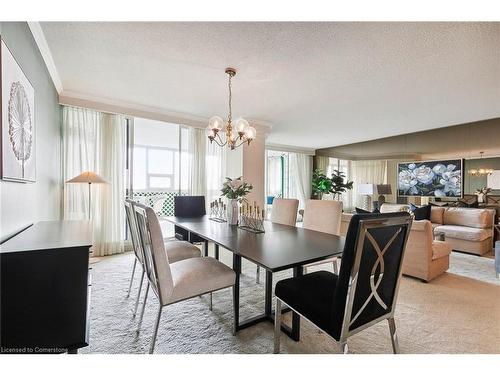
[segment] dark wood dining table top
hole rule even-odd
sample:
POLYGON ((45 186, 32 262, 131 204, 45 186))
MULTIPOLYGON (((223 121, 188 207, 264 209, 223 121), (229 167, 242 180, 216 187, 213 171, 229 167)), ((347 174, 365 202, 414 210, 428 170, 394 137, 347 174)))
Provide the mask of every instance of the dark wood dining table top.
POLYGON ((272 223, 268 221, 264 222, 265 233, 255 234, 234 226, 210 220, 208 215, 200 217, 189 218, 177 217, 164 217, 163 219, 227 249, 240 256, 272 272, 276 272, 298 266, 304 265, 336 256, 341 256, 345 241, 344 237, 297 227, 272 223))

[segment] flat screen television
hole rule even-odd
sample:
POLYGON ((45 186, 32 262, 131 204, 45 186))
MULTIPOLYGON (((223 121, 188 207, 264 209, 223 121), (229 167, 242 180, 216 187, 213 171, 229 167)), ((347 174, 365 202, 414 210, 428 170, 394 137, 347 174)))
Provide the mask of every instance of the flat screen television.
POLYGON ((463 194, 462 181, 463 183, 463 159, 453 159, 449 160, 443 160, 421 161, 398 163, 398 196, 402 197, 417 196, 443 198, 448 197, 461 198, 463 194))

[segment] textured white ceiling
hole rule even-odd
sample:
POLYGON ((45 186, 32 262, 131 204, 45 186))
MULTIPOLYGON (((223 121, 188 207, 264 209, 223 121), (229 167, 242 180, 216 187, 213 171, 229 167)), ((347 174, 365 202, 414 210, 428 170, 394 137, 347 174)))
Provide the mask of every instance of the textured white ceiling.
POLYGON ((233 115, 273 125, 268 142, 276 144, 321 148, 490 118, 500 117, 500 23, 214 23, 41 23, 65 91, 66 92, 111 99, 204 117, 227 114, 227 84, 224 68, 231 65, 239 70, 233 82, 233 115))

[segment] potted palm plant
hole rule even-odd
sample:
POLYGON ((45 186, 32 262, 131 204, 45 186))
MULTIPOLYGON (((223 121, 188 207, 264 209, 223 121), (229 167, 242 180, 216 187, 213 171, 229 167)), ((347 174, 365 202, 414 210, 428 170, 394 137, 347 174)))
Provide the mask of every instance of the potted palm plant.
POLYGON ((348 181, 344 173, 338 170, 333 170, 331 177, 328 177, 321 169, 317 169, 313 172, 312 187, 313 195, 317 197, 317 199, 321 200, 324 194, 332 194, 334 198, 340 199, 340 197, 345 191, 353 189, 353 181, 348 181))

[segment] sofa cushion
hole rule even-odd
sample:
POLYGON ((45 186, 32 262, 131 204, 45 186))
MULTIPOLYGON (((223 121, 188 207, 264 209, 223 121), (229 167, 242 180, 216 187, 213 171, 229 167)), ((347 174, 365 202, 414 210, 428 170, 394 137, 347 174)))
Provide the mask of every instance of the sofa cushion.
POLYGON ((392 204, 384 203, 380 208, 380 213, 384 213, 403 212, 407 212, 409 209, 409 205, 405 204, 392 204))
POLYGON ((449 208, 445 211, 443 216, 445 225, 449 225, 464 226, 483 229, 492 227, 492 219, 491 214, 488 210, 482 209, 463 208, 459 208, 453 207, 454 208, 449 208))
POLYGON ((471 241, 482 241, 492 236, 492 232, 491 229, 484 229, 455 225, 443 225, 435 228, 435 232, 441 232, 445 234, 445 238, 451 238, 464 240, 471 241))
POLYGON ((432 246, 432 258, 433 260, 447 256, 451 253, 452 249, 451 245, 443 241, 433 241, 432 246))
POLYGON ((447 208, 435 206, 431 205, 431 209, 430 220, 432 223, 440 224, 444 224, 443 220, 443 216, 446 209, 447 208))

